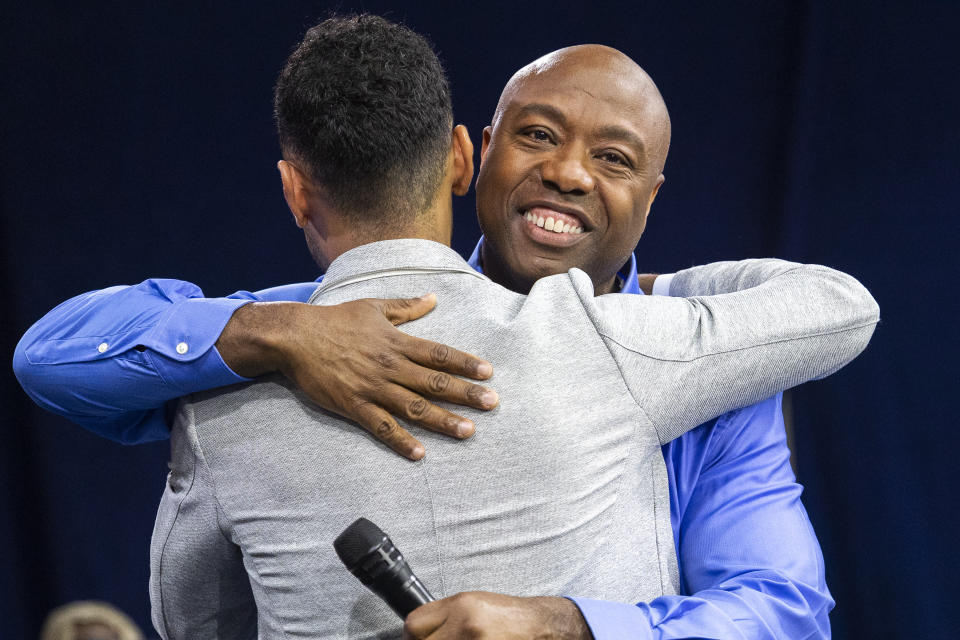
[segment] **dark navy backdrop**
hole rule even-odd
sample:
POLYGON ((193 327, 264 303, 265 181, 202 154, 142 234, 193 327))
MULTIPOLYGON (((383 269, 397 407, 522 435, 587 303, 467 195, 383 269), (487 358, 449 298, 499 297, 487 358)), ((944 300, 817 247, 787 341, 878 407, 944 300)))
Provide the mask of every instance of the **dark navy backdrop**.
MULTIPOLYGON (((769 255, 836 266, 861 278, 880 300, 883 320, 867 353, 840 374, 795 393, 799 469, 806 501, 824 549, 830 586, 839 603, 833 617, 836 638, 944 638, 957 636, 954 455, 958 444, 952 408, 957 379, 956 303, 949 289, 958 274, 956 201, 960 200, 960 100, 957 71, 960 11, 955 3, 755 2, 677 4, 664 2, 590 3, 555 1, 535 7, 521 2, 478 3, 442 9, 375 2, 337 6, 384 12, 431 36, 452 78, 456 115, 478 139, 504 82, 517 67, 557 46, 598 41, 625 50, 655 77, 672 112, 675 136, 660 197, 637 252, 642 270, 669 270, 716 259, 769 255)), ((256 6, 90 9, 82 5, 6 7, 3 23, 3 134, 0 287, 5 306, 1 346, 9 358, 18 335, 55 303, 84 290, 156 276, 189 278, 211 295, 313 278, 317 275, 281 197, 270 108, 273 79, 293 44, 329 7, 307 2, 256 6)), ((101 598, 119 604, 148 629, 147 550, 155 506, 166 475, 164 444, 122 448, 33 407, 6 367, 2 381, 4 440, 0 452, 1 637, 34 637, 45 611, 72 598, 101 598)), ((471 196, 457 202, 454 247, 467 254, 477 235, 471 196)))

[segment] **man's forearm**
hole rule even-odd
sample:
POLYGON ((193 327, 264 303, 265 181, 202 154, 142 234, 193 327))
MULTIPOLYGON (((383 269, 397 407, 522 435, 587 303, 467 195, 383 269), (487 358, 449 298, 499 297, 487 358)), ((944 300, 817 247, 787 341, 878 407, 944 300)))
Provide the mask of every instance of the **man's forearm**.
POLYGON ((299 313, 306 304, 294 302, 257 302, 246 305, 235 312, 221 333, 215 345, 225 364, 240 376, 251 378, 281 370, 283 359, 283 346, 290 343, 294 332, 301 326, 299 313))
POLYGON ((273 371, 284 373, 320 406, 355 420, 400 454, 416 459, 425 454, 422 445, 395 422, 394 414, 421 426, 459 438, 473 435, 473 423, 427 401, 425 397, 490 410, 498 403, 497 393, 454 376, 484 380, 492 375, 492 365, 476 357, 433 342, 408 336, 392 326, 420 317, 435 306, 435 297, 389 300, 361 300, 328 307, 303 304, 315 288, 313 284, 283 286, 264 292, 277 302, 261 302, 257 294, 242 292, 228 298, 207 299, 194 284, 172 280, 149 280, 133 287, 119 287, 83 294, 55 308, 26 332, 15 353, 14 369, 25 390, 41 406, 66 417, 106 437, 128 443, 166 438, 163 404, 189 393, 232 384, 273 371))
POLYGON ((232 313, 250 299, 204 299, 198 286, 186 282, 170 280, 148 280, 134 286, 122 286, 89 292, 68 300, 45 315, 26 332, 14 352, 14 370, 25 391, 42 407, 65 417, 102 436, 128 444, 166 438, 168 434, 162 410, 163 404, 184 394, 243 381, 224 364, 212 345, 232 313))

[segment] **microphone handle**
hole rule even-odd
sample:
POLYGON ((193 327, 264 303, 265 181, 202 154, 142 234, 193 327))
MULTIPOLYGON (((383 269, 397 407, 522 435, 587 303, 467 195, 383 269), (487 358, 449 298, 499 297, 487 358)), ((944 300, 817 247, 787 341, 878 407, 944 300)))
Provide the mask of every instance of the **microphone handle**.
POLYGON ((391 585, 382 584, 379 580, 374 580, 368 587, 379 596, 403 619, 411 612, 423 604, 436 600, 412 572, 399 590, 391 585))

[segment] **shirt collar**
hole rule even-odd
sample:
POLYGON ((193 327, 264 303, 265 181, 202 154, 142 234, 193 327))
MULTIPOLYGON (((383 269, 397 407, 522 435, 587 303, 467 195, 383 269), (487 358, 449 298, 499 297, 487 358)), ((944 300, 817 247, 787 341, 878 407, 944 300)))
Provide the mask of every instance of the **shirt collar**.
POLYGON ((324 275, 316 280, 326 286, 332 286, 342 281, 360 275, 400 269, 423 269, 433 271, 471 271, 460 255, 447 246, 433 241, 418 239, 396 239, 369 243, 352 249, 342 254, 333 261, 324 275))
MULTIPOLYGON (((643 291, 639 288, 636 260, 635 255, 631 252, 629 259, 618 272, 618 279, 620 280, 621 286, 619 293, 628 294, 643 295, 643 291)), ((482 274, 483 270, 481 263, 481 250, 485 239, 482 235, 473 252, 467 262, 473 269, 482 274)))

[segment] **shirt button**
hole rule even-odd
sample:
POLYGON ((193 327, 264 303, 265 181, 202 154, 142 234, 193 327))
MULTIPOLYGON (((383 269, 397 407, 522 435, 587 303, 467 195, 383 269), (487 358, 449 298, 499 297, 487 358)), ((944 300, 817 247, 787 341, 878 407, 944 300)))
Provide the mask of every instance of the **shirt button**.
POLYGON ((176 345, 176 352, 181 355, 186 354, 189 348, 186 342, 181 342, 176 345))
POLYGON ((99 353, 103 353, 107 350, 109 346, 108 343, 104 342, 98 345, 97 349, 99 353))

